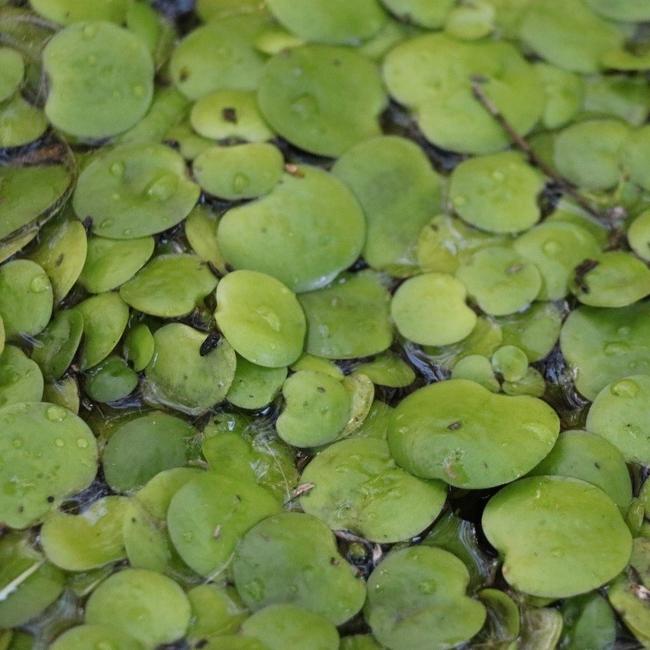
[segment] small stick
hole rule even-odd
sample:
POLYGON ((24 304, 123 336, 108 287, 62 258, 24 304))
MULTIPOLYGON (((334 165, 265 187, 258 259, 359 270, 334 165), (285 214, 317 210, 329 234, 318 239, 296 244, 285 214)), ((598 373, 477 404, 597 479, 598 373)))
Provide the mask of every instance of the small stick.
POLYGON ((541 159, 532 149, 529 144, 514 128, 508 121, 496 105, 485 93, 482 86, 485 78, 475 75, 471 80, 471 87, 473 96, 503 129, 518 148, 526 154, 530 162, 542 170, 547 176, 553 180, 586 211, 610 228, 612 227, 611 222, 596 210, 585 197, 581 195, 571 183, 561 176, 541 159))
POLYGON ((315 484, 308 482, 309 483, 304 483, 297 486, 290 495, 288 499, 284 503, 285 506, 301 496, 310 492, 315 486, 315 484))

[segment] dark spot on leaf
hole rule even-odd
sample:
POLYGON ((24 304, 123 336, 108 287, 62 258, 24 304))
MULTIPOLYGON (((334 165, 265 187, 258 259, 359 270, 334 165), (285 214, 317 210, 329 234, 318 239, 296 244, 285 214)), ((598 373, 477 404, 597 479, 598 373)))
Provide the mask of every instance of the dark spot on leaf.
POLYGON ((225 121, 236 124, 238 120, 236 109, 232 107, 225 107, 222 111, 222 116, 225 121))
POLYGON ((210 332, 207 337, 202 344, 200 348, 200 356, 205 356, 216 348, 221 338, 219 332, 210 332))

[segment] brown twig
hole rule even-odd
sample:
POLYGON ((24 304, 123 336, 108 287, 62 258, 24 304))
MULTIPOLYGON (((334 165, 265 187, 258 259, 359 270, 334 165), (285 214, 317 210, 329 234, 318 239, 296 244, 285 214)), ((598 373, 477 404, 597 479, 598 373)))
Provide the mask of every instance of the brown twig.
POLYGON ((515 128, 511 125, 493 101, 488 97, 483 88, 484 78, 479 76, 471 77, 471 89, 474 97, 502 128, 507 134, 513 143, 528 157, 529 161, 541 170, 558 185, 561 189, 572 197, 578 205, 609 228, 613 227, 612 221, 601 213, 566 179, 561 176, 535 153, 524 137, 517 132, 515 128))
POLYGON ((308 493, 315 487, 315 483, 308 483, 299 484, 291 493, 289 497, 284 504, 285 506, 289 504, 301 496, 308 493))

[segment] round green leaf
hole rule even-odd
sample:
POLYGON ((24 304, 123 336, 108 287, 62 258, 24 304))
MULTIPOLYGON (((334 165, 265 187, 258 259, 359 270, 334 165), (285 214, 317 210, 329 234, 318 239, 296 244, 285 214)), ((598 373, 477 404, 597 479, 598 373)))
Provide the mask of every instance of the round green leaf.
POLYGON ((529 473, 533 475, 551 475, 573 477, 590 483, 602 489, 624 512, 632 501, 632 486, 628 470, 621 452, 604 438, 584 431, 570 430, 562 433, 548 456, 529 473))
POLYGON ((542 286, 538 296, 539 300, 560 300, 568 294, 570 282, 573 278, 575 268, 585 260, 597 257, 600 253, 600 246, 589 231, 576 225, 559 222, 546 222, 533 228, 516 239, 513 245, 516 252, 521 256, 534 264, 541 274, 542 286))
POLYGON ((46 117, 40 109, 25 101, 21 95, 17 94, 12 98, 0 106, 0 147, 4 148, 17 147, 32 143, 43 135, 47 128, 48 124, 46 117))
POLYGON ((206 472, 188 482, 178 490, 171 500, 167 514, 168 529, 173 544, 184 561, 199 574, 205 576, 215 575, 224 570, 242 536, 258 522, 280 510, 280 505, 271 493, 253 483, 210 472, 206 472))
POLYGON ((527 4, 519 29, 519 35, 525 45, 538 55, 560 68, 583 73, 596 73, 599 69, 599 63, 602 55, 609 50, 615 49, 623 44, 625 34, 614 25, 604 20, 590 10, 586 3, 581 0, 567 0, 560 9, 553 0, 537 0, 527 4))
POLYGON ((313 488, 299 500, 305 513, 320 517, 331 529, 348 529, 371 541, 382 543, 402 541, 417 535, 435 519, 443 507, 446 496, 446 487, 441 482, 420 480, 397 467, 390 455, 388 445, 382 440, 367 438, 357 438, 338 442, 319 453, 304 470, 301 479, 302 484, 313 484, 313 488))
POLYGON ((383 285, 380 276, 371 271, 362 271, 358 273, 342 275, 328 287, 316 291, 300 294, 299 300, 305 313, 308 325, 306 347, 307 352, 316 356, 334 359, 356 358, 370 356, 386 350, 392 342, 393 334, 389 316, 390 294, 383 285))
POLYGON ((0 47, 0 102, 3 102, 10 98, 16 92, 23 80, 24 72, 24 62, 20 52, 8 47, 0 47))
POLYGON ((389 428, 388 440, 393 457, 406 470, 423 478, 439 478, 453 486, 472 489, 487 488, 512 481, 531 470, 550 452, 557 438, 560 426, 559 419, 553 409, 539 399, 526 396, 511 397, 492 393, 482 386, 467 380, 454 379, 436 383, 416 391, 403 400, 394 411, 389 428))
POLYGON ((650 294, 650 270, 645 263, 632 254, 624 251, 611 251, 599 255, 594 261, 598 264, 574 280, 572 287, 573 292, 581 303, 595 307, 624 307, 632 304, 644 298, 650 294))
POLYGON ((596 589, 615 577, 627 564, 632 549, 632 538, 619 510, 611 499, 598 488, 581 480, 555 476, 525 478, 504 488, 489 501, 482 518, 483 529, 489 541, 504 556, 503 575, 510 584, 519 591, 536 596, 555 598, 564 598, 596 589))
POLYGON ((122 286, 119 291, 120 296, 127 304, 143 313, 164 318, 171 318, 184 316, 190 313, 200 301, 213 291, 217 284, 217 280, 205 262, 195 255, 168 254, 155 257, 150 261, 131 279, 122 286))
POLYGON ((426 650, 432 647, 450 648, 469 640, 481 629, 486 617, 485 606, 465 594, 469 580, 468 570, 460 560, 450 553, 438 548, 417 546, 391 552, 373 572, 368 581, 368 599, 365 610, 365 615, 374 635, 383 645, 392 650, 407 648, 414 650, 426 650))
POLYGON ((444 273, 428 273, 407 279, 398 289, 391 302, 391 315, 400 334, 407 339, 421 345, 446 345, 460 341, 470 334, 476 323, 476 315, 465 303, 466 292, 463 284, 452 276, 444 273))
POLYGON ((584 96, 584 86, 582 77, 574 73, 552 65, 540 62, 535 64, 535 69, 541 80, 544 87, 546 101, 542 118, 545 128, 552 129, 563 126, 574 118, 581 108, 584 96))
POLYGON ((84 330, 84 321, 81 311, 74 309, 67 309, 57 312, 46 328, 34 339, 32 358, 39 366, 46 378, 51 379, 57 379, 61 378, 73 361, 79 347, 84 330))
POLYGON ((180 323, 170 323, 157 330, 154 335, 155 347, 154 356, 145 371, 146 380, 143 386, 146 401, 155 404, 162 404, 191 415, 201 414, 224 399, 229 389, 235 374, 236 360, 235 352, 225 339, 221 339, 216 348, 201 356, 201 348, 207 337, 199 331, 180 323))
POLYGON ((295 466, 295 455, 293 450, 276 436, 274 431, 269 431, 267 427, 259 426, 258 420, 249 421, 241 416, 234 416, 230 414, 220 414, 203 430, 204 440, 201 450, 210 468, 220 475, 227 475, 238 480, 249 479, 273 493, 279 501, 285 501, 291 497, 291 491, 298 482, 298 472, 295 466))
POLYGON ((606 599, 598 593, 594 593, 566 600, 563 604, 562 609, 564 624, 562 645, 566 646, 567 650, 577 650, 588 647, 597 650, 606 650, 614 645, 617 633, 615 616, 606 599))
POLYGON ((650 415, 648 400, 650 393, 650 378, 646 375, 632 375, 615 381, 604 387, 596 396, 587 416, 586 429, 603 437, 619 449, 627 462, 646 464, 650 463, 650 434, 648 430, 648 419, 650 415))
POLYGON ((144 43, 132 32, 107 22, 92 21, 76 23, 58 32, 48 43, 43 52, 43 66, 49 80, 49 91, 45 107, 47 116, 54 126, 74 136, 86 139, 98 139, 113 136, 131 127, 144 116, 152 99, 154 67, 151 57, 144 43))
POLYGON ((650 261, 650 210, 645 210, 638 216, 634 220, 630 225, 627 232, 627 236, 630 246, 636 254, 646 262, 650 261))
POLYGON ((589 400, 593 400, 601 389, 607 385, 632 373, 646 373, 650 371, 650 305, 642 302, 617 309, 602 309, 587 307, 580 307, 572 312, 563 325, 560 337, 561 351, 570 368, 574 372, 576 389, 589 400))
POLYGON ((240 90, 220 90, 201 97, 193 106, 190 115, 190 122, 193 128, 199 135, 216 140, 224 140, 234 138, 241 139, 251 142, 262 142, 273 138, 273 133, 265 122, 259 110, 254 93, 240 90))
POLYGON ((78 282, 89 292, 97 294, 115 289, 129 280, 145 265, 153 252, 155 243, 152 237, 145 237, 128 240, 116 240, 93 236, 88 241, 88 251, 85 263, 78 282))
POLYGON ((132 393, 138 384, 138 377, 135 371, 129 367, 124 359, 116 355, 112 355, 96 366, 88 371, 85 378, 84 387, 89 397, 98 402, 108 403, 120 400, 132 393))
POLYGON ((305 0, 297 4, 291 0, 269 0, 269 8, 275 18, 289 30, 304 40, 345 45, 352 44, 371 37, 378 31, 384 22, 385 15, 376 0, 358 0, 353 3, 342 0, 305 0))
POLYGON ((39 233, 39 245, 30 253, 30 258, 41 266, 49 276, 53 288, 55 302, 60 302, 70 291, 79 277, 85 262, 87 253, 87 247, 86 234, 82 224, 77 220, 67 210, 64 214, 46 225, 39 233))
POLYGON ((537 222, 541 215, 537 199, 544 185, 544 178, 536 169, 527 164, 521 155, 515 152, 504 152, 467 159, 460 163, 452 172, 449 189, 450 199, 454 209, 466 222, 483 230, 496 233, 515 233, 529 228, 537 222))
POLYGON ((376 385, 398 388, 409 386, 415 379, 415 373, 411 366, 400 357, 392 352, 388 351, 372 360, 357 366, 356 371, 365 375, 376 385))
POLYGON ((650 189, 650 168, 647 154, 650 143, 650 128, 644 126, 629 133, 627 140, 623 143, 621 151, 621 163, 631 180, 647 190, 650 189))
POLYGON ((501 375, 506 382, 517 382, 524 378, 528 369, 528 358, 526 354, 522 349, 512 345, 504 345, 497 349, 492 356, 491 361, 493 369, 501 375))
POLYGON ((130 505, 127 498, 115 496, 109 496, 98 499, 79 515, 68 514, 61 512, 52 513, 45 521, 41 529, 40 538, 44 553, 52 563, 68 571, 86 571, 121 559, 125 556, 122 533, 123 520, 129 513, 130 505))
POLYGON ((51 650, 84 650, 88 648, 99 648, 127 650, 142 650, 143 646, 135 639, 110 625, 89 625, 85 624, 71 628, 59 636, 51 646, 51 650))
POLYGON ((155 351, 155 340, 149 327, 145 323, 140 323, 131 328, 127 333, 124 342, 124 353, 127 361, 132 365, 133 369, 137 372, 143 371, 152 359, 155 351))
MULTIPOLYGON (((334 47, 323 45, 306 45, 280 52, 270 60, 264 69, 259 85, 258 102, 264 118, 277 133, 296 146, 308 152, 325 156, 338 156, 355 144, 380 133, 378 118, 387 103, 379 72, 375 64, 351 48, 334 47)), ((307 0, 311 4, 318 2, 323 4, 322 0, 307 0)), ((288 4, 291 0, 274 0, 288 4)), ((336 0, 340 6, 345 0, 336 0)))
MULTIPOLYGON (((4 238, 26 226, 59 201, 71 184, 72 175, 64 165, 37 165, 21 167, 11 166, 0 166, 0 182, 2 186, 3 200, 0 204, 0 239, 4 238)), ((32 240, 28 237, 27 242, 32 240)))
POLYGON ((561 175, 573 183, 588 190, 606 190, 612 188, 620 181, 622 174, 620 153, 631 129, 624 123, 616 120, 604 120, 589 120, 570 125, 557 136, 554 147, 554 163, 561 175))
POLYGON ((19 402, 39 402, 43 396, 44 380, 38 365, 24 354, 21 349, 12 345, 6 345, 0 355, 0 407, 19 402))
POLYGON ((214 583, 209 583, 196 586, 189 590, 187 595, 191 605, 193 617, 188 634, 189 640, 200 639, 227 634, 233 634, 239 630, 240 625, 248 616, 248 612, 241 602, 234 588, 222 586, 214 583))
POLYGON ((395 273, 408 272, 416 266, 413 249, 421 230, 430 220, 432 214, 440 203, 440 181, 423 151, 411 141, 393 136, 380 136, 360 143, 345 152, 337 161, 331 172, 349 186, 364 210, 367 226, 367 237, 362 253, 365 260, 371 267, 395 273))
POLYGON ((254 611, 273 604, 289 603, 323 616, 335 625, 340 625, 355 615, 361 608, 366 596, 366 590, 364 582, 355 577, 353 568, 338 554, 333 534, 319 519, 306 514, 286 512, 270 516, 253 527, 244 537, 236 549, 233 570, 236 587, 245 604, 254 611))
MULTIPOLYGON (((55 601, 62 592, 65 580, 63 573, 56 567, 46 562, 42 554, 34 549, 29 536, 16 533, 4 534, 0 542, 0 565, 2 569, 0 576, 0 587, 4 597, 0 603, 0 626, 5 629, 24 625, 39 615, 55 601)), ((14 643, 10 646, 13 650, 17 640, 14 634, 14 643)), ((25 650, 31 647, 31 643, 25 646, 25 650)))
POLYGON ((184 161, 180 155, 166 145, 150 143, 146 144, 135 143, 120 145, 108 151, 102 151, 90 161, 80 174, 73 199, 74 210, 81 221, 91 217, 93 232, 104 237, 119 239, 134 239, 169 229, 185 218, 197 201, 199 194, 199 187, 189 180, 184 161))
POLYGON ((30 4, 34 10, 45 18, 54 22, 66 25, 87 20, 103 20, 120 24, 124 22, 127 10, 128 0, 87 0, 81 4, 74 0, 30 0, 30 4))
POLYGON ((123 632, 137 640, 147 648, 175 641, 184 636, 189 624, 191 612, 189 602, 181 587, 171 579, 155 572, 138 569, 124 569, 108 578, 97 587, 86 604, 85 621, 90 624, 104 625, 123 632))
POLYGON ((439 28, 443 26, 447 15, 449 11, 454 4, 453 0, 382 0, 382 2, 392 14, 416 25, 428 28, 439 28))
POLYGON ((253 11, 240 15, 227 16, 194 30, 175 48, 170 61, 170 74, 175 85, 184 95, 193 100, 199 99, 211 92, 221 90, 238 90, 251 91, 256 89, 263 70, 265 58, 255 47, 255 41, 268 23, 268 19, 263 12, 253 11))
POLYGON ((207 206, 198 204, 190 213, 185 221, 184 227, 185 235, 190 245, 196 254, 203 260, 212 264, 222 275, 226 274, 225 262, 220 251, 216 233, 218 220, 216 214, 210 210, 207 206))
POLYGON ((250 409, 260 409, 266 406, 273 400, 280 390, 287 376, 287 367, 273 368, 268 368, 251 363, 242 357, 237 357, 235 376, 226 397, 230 403, 241 408, 250 409))
POLYGON ((465 285, 469 294, 484 312, 496 316, 508 315, 526 309, 538 295, 542 286, 542 278, 539 271, 535 265, 521 256, 510 247, 485 247, 474 253, 463 262, 456 273, 457 278, 465 285))
POLYGON ((257 639, 269 650, 284 650, 288 647, 293 648, 308 648, 312 650, 339 650, 339 637, 338 632, 332 623, 322 616, 290 604, 279 604, 269 606, 255 613, 243 622, 241 630, 244 635, 257 639))
POLYGON ((276 423, 279 436, 288 443, 297 447, 316 447, 333 441, 341 435, 350 418, 352 407, 352 399, 342 382, 326 374, 309 370, 301 370, 290 376, 285 382, 283 388, 285 406, 276 423))
POLYGON ((296 169, 296 175, 286 174, 278 185, 268 195, 257 201, 228 210, 220 220, 217 233, 219 246, 226 261, 237 269, 248 269, 265 273, 275 277, 297 293, 324 287, 358 258, 363 246, 365 226, 363 213, 351 192, 335 177, 316 167, 301 166, 296 169))
POLYGON ((144 506, 148 513, 157 519, 165 519, 168 507, 171 500, 174 495, 184 484, 202 474, 202 470, 197 468, 187 467, 178 467, 171 469, 162 471, 149 480, 144 487, 139 490, 136 494, 137 501, 144 506))
POLYGON ((599 14, 606 18, 617 21, 634 22, 650 21, 650 7, 642 0, 586 0, 586 4, 599 14))
POLYGON ((227 340, 239 354, 251 362, 266 367, 284 367, 297 360, 302 351, 306 328, 305 317, 294 293, 273 277, 254 271, 236 271, 225 276, 218 285, 216 294, 217 300, 216 321, 227 340))
POLYGON ((251 143, 231 146, 217 146, 206 149, 194 159, 192 170, 195 178, 205 192, 223 199, 230 200, 257 198, 269 193, 281 179, 284 169, 284 161, 281 151, 275 146, 268 143, 251 143))
POLYGON ((75 307, 81 314, 83 318, 83 333, 84 339, 80 361, 80 370, 85 370, 96 365, 107 357, 114 349, 125 331, 129 315, 129 308, 121 299, 117 293, 113 292, 90 297, 75 307))
POLYGON ((0 315, 3 319, 5 332, 7 339, 16 339, 23 335, 35 335, 40 333, 47 325, 51 317, 53 304, 53 291, 51 283, 42 267, 34 262, 23 259, 14 259, 0 267, 0 315))
POLYGON ((13 404, 0 409, 0 484, 4 487, 0 493, 0 521, 13 528, 25 528, 40 520, 65 497, 81 491, 91 483, 96 473, 97 445, 93 433, 83 421, 65 408, 51 404, 30 402, 13 404))
POLYGON ((476 354, 471 354, 460 359, 453 367, 451 374, 451 379, 461 379, 470 380, 479 384, 492 392, 498 393, 501 389, 501 386, 495 375, 494 369, 489 359, 484 356, 476 354))

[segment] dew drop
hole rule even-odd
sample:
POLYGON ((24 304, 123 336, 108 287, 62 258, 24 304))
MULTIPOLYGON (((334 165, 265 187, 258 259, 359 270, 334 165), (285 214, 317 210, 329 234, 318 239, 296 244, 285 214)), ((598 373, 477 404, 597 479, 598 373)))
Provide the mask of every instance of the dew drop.
POLYGON ((144 87, 140 84, 137 84, 133 86, 132 91, 134 96, 139 98, 144 96, 145 91, 144 87))
POLYGON ((270 326, 273 331, 279 332, 281 328, 281 323, 279 318, 275 311, 267 307, 263 306, 258 306, 255 311, 258 315, 270 326))
POLYGON ((153 181, 148 187, 146 191, 147 196, 148 196, 159 201, 164 201, 170 198, 176 190, 177 186, 177 181, 176 177, 170 174, 165 174, 153 181))
POLYGON ((124 162, 118 161, 113 163, 110 167, 110 172, 112 176, 118 177, 122 177, 125 171, 125 167, 124 162))
POLYGON ((64 443, 63 439, 59 438, 56 438, 55 441, 55 446, 59 448, 63 447, 65 443, 64 443))
POLYGON ((80 438, 76 440, 77 447, 84 449, 88 447, 88 442, 86 439, 80 438))
POLYGON ((612 385, 611 390, 612 394, 618 397, 633 398, 639 393, 639 387, 637 383, 630 379, 623 379, 612 385))
POLYGON ((12 446, 15 448, 21 448, 23 444, 23 440, 21 438, 17 437, 18 438, 14 438, 12 442, 12 446))
POLYGON ((308 118, 313 116, 318 113, 318 104, 315 98, 309 94, 303 94, 295 99, 291 104, 290 107, 292 111, 302 118, 308 118))
POLYGON ((436 591, 437 585, 435 580, 431 579, 432 580, 421 581, 423 582, 418 583, 418 589, 421 593, 426 594, 431 594, 436 591))
POLYGON ((628 344, 624 342, 611 342, 605 344, 604 349, 605 355, 610 356, 614 356, 627 353, 630 349, 628 344))
POLYGON ((495 181, 500 182, 501 182, 505 179, 505 175, 500 171, 496 170, 492 172, 492 177, 495 181))
POLYGON ((46 414, 47 419, 53 422, 60 422, 64 420, 66 416, 66 411, 62 407, 56 406, 52 406, 47 409, 46 414))
POLYGON ((99 225, 99 228, 104 229, 108 228, 112 226, 114 222, 112 218, 106 218, 108 219, 104 219, 99 225))
POLYGON ((237 173, 233 180, 232 188, 234 192, 239 193, 243 191, 249 186, 250 182, 249 177, 242 173, 237 173))
POLYGON ((553 256, 559 253, 561 249, 560 245, 556 241, 552 240, 549 240, 543 244, 543 252, 550 256, 553 256))
POLYGON ((264 596, 265 591, 264 586, 261 580, 256 578, 246 585, 244 588, 247 593, 253 600, 257 601, 261 600, 264 596))
POLYGON ((30 291, 33 293, 41 293, 47 289, 50 284, 48 279, 46 275, 38 275, 33 278, 30 283, 30 291))
POLYGON ((82 32, 83 36, 87 39, 91 39, 92 38, 96 35, 97 31, 97 26, 93 24, 88 24, 83 27, 82 32))

